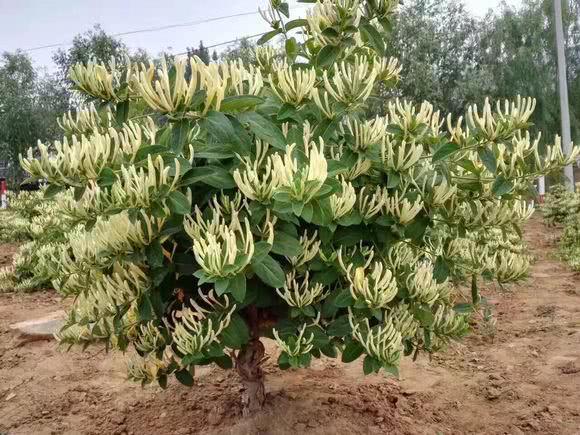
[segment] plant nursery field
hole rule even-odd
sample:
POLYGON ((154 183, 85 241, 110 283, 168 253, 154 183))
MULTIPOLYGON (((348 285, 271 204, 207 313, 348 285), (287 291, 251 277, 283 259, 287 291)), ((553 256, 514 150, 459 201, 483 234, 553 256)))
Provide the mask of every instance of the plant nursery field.
MULTIPOLYGON (((198 371, 194 388, 188 388, 171 381, 165 391, 156 386, 144 388, 127 381, 123 355, 107 356, 102 349, 72 350, 68 356, 56 349, 54 341, 20 342, 10 330, 9 324, 51 313, 63 307, 63 302, 52 292, 0 295, 0 434, 184 434, 197 433, 226 434, 461 434, 465 433, 506 434, 538 433, 545 434, 580 434, 580 277, 554 258, 554 229, 546 228, 537 217, 528 224, 526 238, 536 258, 529 280, 507 292, 488 287, 484 292, 495 308, 496 326, 478 326, 465 341, 430 359, 423 355, 414 363, 409 359, 404 359, 400 381, 380 375, 363 376, 361 363, 346 365, 330 359, 315 360, 312 369, 279 371, 271 362, 266 362, 268 402, 264 411, 249 419, 242 419, 239 401, 239 382, 235 373, 212 368, 198 371)), ((0 264, 8 263, 16 246, 3 244, 0 248, 0 264)), ((270 361, 275 361, 274 346, 269 343, 270 361)))

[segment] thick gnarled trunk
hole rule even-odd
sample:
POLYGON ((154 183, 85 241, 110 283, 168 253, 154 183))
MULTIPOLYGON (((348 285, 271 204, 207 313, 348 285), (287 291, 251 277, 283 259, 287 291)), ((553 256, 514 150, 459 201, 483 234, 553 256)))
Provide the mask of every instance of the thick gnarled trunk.
POLYGON ((259 339, 253 338, 245 347, 238 352, 235 361, 235 365, 237 372, 241 378, 244 388, 242 395, 242 410, 243 416, 248 416, 262 409, 266 399, 264 383, 264 373, 261 366, 265 359, 264 357, 265 351, 263 344, 259 339))

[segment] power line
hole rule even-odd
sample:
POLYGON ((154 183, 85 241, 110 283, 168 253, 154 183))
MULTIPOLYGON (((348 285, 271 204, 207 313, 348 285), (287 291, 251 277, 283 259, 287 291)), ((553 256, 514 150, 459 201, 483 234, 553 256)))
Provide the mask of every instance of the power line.
MULTIPOLYGON (((234 39, 228 41, 222 42, 207 46, 204 46, 204 48, 209 49, 229 44, 231 44, 243 39, 251 39, 262 36, 263 35, 269 32, 264 32, 260 33, 246 36, 238 37, 234 39)), ((181 52, 176 54, 176 56, 184 55, 188 53, 186 52, 181 52)))
MULTIPOLYGON (((257 11, 246 12, 235 14, 210 18, 199 20, 153 27, 117 33, 111 35, 112 37, 125 36, 135 34, 153 32, 183 27, 190 27, 202 24, 234 18, 259 14, 258 10, 257 11)), ((28 52, 51 48, 55 48, 69 45, 73 42, 63 42, 61 43, 57 43, 45 45, 24 49, 23 51, 28 52)), ((211 48, 237 41, 237 39, 219 44, 206 48, 211 48)), ((301 5, 291 8, 294 9, 298 9, 306 7, 306 6, 301 5)), ((255 35, 253 36, 249 36, 246 38, 251 38, 259 35, 255 35)))
MULTIPOLYGON (((218 21, 226 19, 258 14, 259 12, 254 11, 248 12, 224 16, 214 17, 206 19, 187 22, 153 27, 117 33, 111 35, 112 37, 123 36, 141 33, 153 32, 182 27, 189 27, 206 23, 218 21)), ((54 48, 72 44, 69 42, 63 42, 35 47, 23 50, 29 52, 49 48, 54 48)))

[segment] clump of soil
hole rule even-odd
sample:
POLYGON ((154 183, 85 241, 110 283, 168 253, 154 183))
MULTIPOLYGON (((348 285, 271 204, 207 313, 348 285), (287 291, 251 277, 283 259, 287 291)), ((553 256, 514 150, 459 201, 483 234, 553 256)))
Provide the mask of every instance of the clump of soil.
POLYGON ((63 302, 51 292, 0 295, 0 433, 19 434, 212 434, 465 434, 469 433, 512 434, 532 433, 569 434, 580 433, 580 294, 569 290, 580 289, 580 276, 553 258, 553 242, 538 219, 528 225, 526 236, 537 259, 529 280, 508 293, 500 293, 494 288, 486 289, 486 297, 494 304, 497 323, 493 329, 477 327, 471 336, 430 359, 423 355, 415 364, 406 358, 401 369, 401 381, 381 375, 363 376, 360 361, 346 365, 331 359, 316 360, 310 369, 281 371, 274 367, 276 357, 273 343, 266 343, 271 362, 266 363, 268 401, 263 413, 243 420, 239 404, 240 384, 235 373, 207 367, 197 373, 195 385, 190 389, 171 381, 166 391, 154 386, 143 388, 127 381, 123 355, 108 355, 98 349, 60 353, 53 342, 33 342, 17 348, 8 329, 9 324, 43 315, 61 308, 63 302))

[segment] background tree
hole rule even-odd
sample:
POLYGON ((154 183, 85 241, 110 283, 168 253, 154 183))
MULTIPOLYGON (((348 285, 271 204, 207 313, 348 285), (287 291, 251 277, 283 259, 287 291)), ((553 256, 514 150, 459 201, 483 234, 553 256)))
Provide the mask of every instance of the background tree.
POLYGON ((98 23, 93 28, 81 34, 76 35, 73 40, 71 47, 65 50, 59 49, 53 56, 53 60, 58 69, 58 76, 61 81, 70 85, 72 83, 69 79, 69 71, 76 63, 86 63, 92 60, 97 62, 108 63, 113 59, 121 65, 129 54, 129 52, 125 44, 120 40, 107 34, 98 23))

